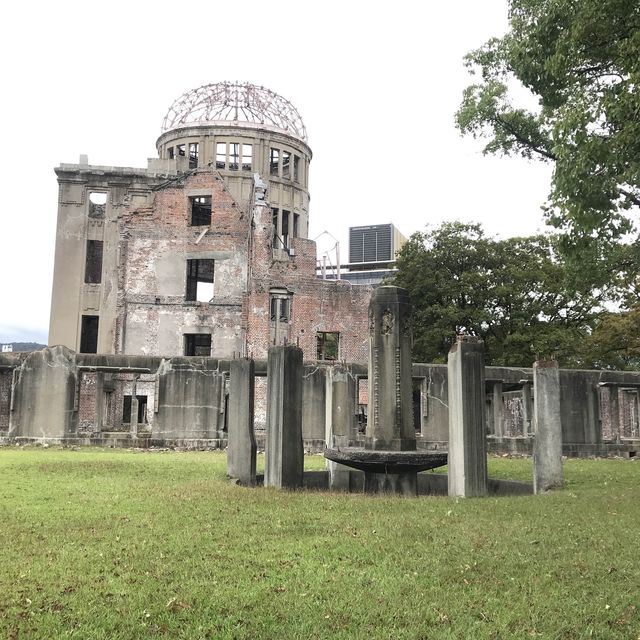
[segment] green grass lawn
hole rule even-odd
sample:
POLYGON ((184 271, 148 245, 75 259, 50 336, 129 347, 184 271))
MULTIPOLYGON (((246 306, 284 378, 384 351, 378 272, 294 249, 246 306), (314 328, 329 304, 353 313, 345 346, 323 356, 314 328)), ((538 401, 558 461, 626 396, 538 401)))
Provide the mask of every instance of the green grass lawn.
MULTIPOLYGON (((640 463, 627 460, 572 460, 565 462, 566 489, 546 496, 470 499, 428 498, 410 499, 242 488, 225 479, 225 454, 217 452, 189 453, 86 449, 1 448, 0 453, 0 638, 422 638, 640 638, 640 463)), ((528 480, 531 476, 531 460, 490 458, 490 476, 528 480)), ((323 459, 317 456, 306 459, 307 468, 323 469, 323 459)))

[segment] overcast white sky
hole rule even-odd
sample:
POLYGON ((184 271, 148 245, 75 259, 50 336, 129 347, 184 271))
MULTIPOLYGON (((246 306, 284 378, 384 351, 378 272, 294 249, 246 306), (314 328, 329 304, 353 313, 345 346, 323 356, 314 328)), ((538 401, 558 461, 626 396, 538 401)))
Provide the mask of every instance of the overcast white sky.
MULTIPOLYGON (((545 228, 540 209, 549 190, 550 168, 537 163, 483 156, 481 143, 460 136, 453 123, 463 88, 471 81, 461 61, 464 54, 507 28, 507 0, 463 0, 435 3, 401 0, 390 2, 285 0, 272 3, 245 0, 170 2, 63 0, 56 2, 9 3, 3 11, 1 119, 4 139, 1 160, 2 213, 0 219, 0 342, 24 340, 47 341, 57 208, 57 185, 53 168, 63 162, 77 162, 80 153, 87 153, 91 164, 146 167, 146 158, 156 156, 155 144, 166 109, 184 91, 221 80, 247 81, 266 86, 291 101, 303 116, 314 155, 310 170, 311 238, 327 230, 340 240, 342 256, 348 256, 347 227, 392 222, 407 236, 428 224, 457 219, 482 222, 489 233, 507 236, 530 234, 545 228)), ((324 235, 320 252, 334 243, 324 235)))

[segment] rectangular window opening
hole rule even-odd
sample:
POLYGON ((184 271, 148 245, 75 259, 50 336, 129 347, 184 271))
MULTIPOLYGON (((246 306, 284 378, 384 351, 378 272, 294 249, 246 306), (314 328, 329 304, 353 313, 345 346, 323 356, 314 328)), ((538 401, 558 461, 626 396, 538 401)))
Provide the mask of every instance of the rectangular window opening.
POLYGON ((106 210, 107 194, 103 192, 89 192, 89 217, 96 218, 104 218, 106 210))
POLYGON ((214 259, 189 259, 187 263, 186 301, 211 302, 213 298, 214 288, 214 259))
POLYGON ((103 241, 97 240, 87 240, 86 245, 85 274, 84 282, 90 284, 97 284, 101 282, 103 255, 103 241))
POLYGON ((238 170, 240 161, 240 143, 229 143, 229 170, 238 170))
MULTIPOLYGON (((138 401, 137 422, 139 424, 148 424, 147 409, 148 404, 146 395, 136 395, 136 400, 138 401)), ((131 424, 132 408, 132 395, 125 395, 123 398, 123 409, 122 424, 131 424)))
POLYGON ((184 334, 184 356, 205 356, 207 357, 211 355, 211 334, 184 334))
POLYGON ((82 315, 81 326, 80 353, 97 353, 98 334, 99 322, 99 316, 87 315, 82 315))
POLYGON ((277 320, 281 322, 289 322, 291 317, 291 302, 290 297, 282 297, 272 296, 270 302, 270 319, 273 323, 277 320))
POLYGON ((280 154, 279 149, 271 148, 270 151, 270 174, 275 176, 279 176, 279 162, 280 154))
POLYGON ((339 332, 317 332, 317 360, 324 360, 333 361, 338 360, 339 352, 339 332))
POLYGON ((169 147, 167 151, 169 160, 170 159, 174 159, 175 155, 174 154, 174 149, 173 147, 169 147))
POLYGON ((216 169, 226 169, 226 159, 227 155, 226 150, 227 145, 226 142, 218 142, 216 145, 216 169))
POLYGON ((176 146, 177 154, 180 156, 185 157, 186 155, 186 149, 185 144, 181 144, 176 146))
POLYGON ((291 153, 287 151, 282 151, 282 178, 290 178, 290 167, 291 153))
POLYGON ((300 216, 298 213, 294 213, 293 216, 293 237, 299 237, 299 222, 300 216))
POLYGON ((198 164, 199 148, 199 143, 189 143, 189 168, 197 168, 198 164))
POLYGON ((242 144, 242 170, 249 171, 252 169, 252 145, 246 144, 242 144))
POLYGON ((289 225, 289 220, 290 212, 284 209, 282 212, 282 235, 281 235, 283 247, 286 248, 290 248, 289 225))
POLYGON ((196 226, 211 225, 212 196, 197 196, 190 198, 191 208, 191 226, 196 226))

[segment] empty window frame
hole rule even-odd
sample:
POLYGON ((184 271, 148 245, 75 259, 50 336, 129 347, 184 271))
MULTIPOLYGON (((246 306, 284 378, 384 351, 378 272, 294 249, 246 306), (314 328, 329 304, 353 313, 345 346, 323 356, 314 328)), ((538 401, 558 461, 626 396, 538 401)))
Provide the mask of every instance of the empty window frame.
POLYGON ((293 237, 299 237, 299 224, 300 216, 298 213, 294 213, 293 216, 293 237))
POLYGON ((275 148, 270 148, 270 175, 278 176, 279 172, 280 150, 275 148))
POLYGON ((85 268, 85 273, 84 282, 90 284, 97 284, 101 282, 103 255, 103 241, 97 240, 87 240, 86 245, 85 268))
POLYGON ((97 353, 99 321, 99 316, 89 315, 82 315, 81 322, 80 353, 97 353))
POLYGON ((289 151, 283 150, 282 153, 282 177, 288 180, 291 176, 291 155, 292 155, 289 151))
POLYGON ((169 147, 167 150, 168 158, 170 159, 174 159, 175 156, 173 147, 169 147))
POLYGON ((196 226, 211 225, 212 196, 196 196, 190 198, 191 211, 190 226, 196 226))
POLYGON ((339 332, 317 332, 317 360, 325 360, 334 361, 338 359, 339 353, 339 332))
POLYGON ((226 169, 227 151, 227 142, 218 142, 216 145, 216 169, 226 169))
POLYGON ((248 144, 242 144, 242 170, 247 171, 252 171, 252 145, 248 144))
POLYGON ((240 143, 230 142, 228 145, 228 160, 229 158, 228 168, 231 170, 236 171, 239 169, 240 157, 240 143))
POLYGON ((89 217, 96 218, 103 218, 105 215, 107 198, 107 194, 103 192, 89 192, 89 217))
POLYGON ((211 352, 211 334, 184 334, 184 356, 210 356, 211 352))
POLYGON ((186 301, 211 302, 213 298, 214 286, 214 259, 188 259, 187 264, 186 301))
MULTIPOLYGON (((136 400, 138 401, 137 422, 139 424, 144 424, 148 423, 147 411, 148 401, 147 403, 148 397, 141 395, 136 395, 136 400)), ((122 424, 131 424, 132 408, 132 395, 125 395, 123 399, 123 411, 122 424)))
POLYGON ((290 294, 272 294, 270 298, 270 318, 271 322, 290 322, 291 318, 291 298, 290 294))
POLYGON ((290 212, 286 210, 282 210, 281 221, 281 236, 283 247, 287 249, 290 248, 290 237, 289 230, 290 212))
POLYGON ((176 146, 177 155, 180 156, 185 157, 186 155, 186 148, 185 144, 181 144, 176 146))
POLYGON ((189 168, 197 168, 198 164, 199 150, 199 144, 193 142, 189 144, 189 168))

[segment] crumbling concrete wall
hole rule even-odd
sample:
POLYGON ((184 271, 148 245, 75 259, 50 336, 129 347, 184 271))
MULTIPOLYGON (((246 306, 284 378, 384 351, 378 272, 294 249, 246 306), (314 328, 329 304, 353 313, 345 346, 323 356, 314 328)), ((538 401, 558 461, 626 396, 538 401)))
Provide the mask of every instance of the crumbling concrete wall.
POLYGON ((161 440, 218 439, 223 438, 225 402, 225 388, 223 375, 206 359, 174 358, 162 362, 158 370, 158 407, 154 437, 161 440))
POLYGON ((78 375, 74 352, 62 346, 57 346, 30 353, 19 368, 13 390, 13 410, 11 414, 9 432, 10 436, 42 439, 53 438, 64 438, 75 432, 77 423, 76 391, 78 375))

